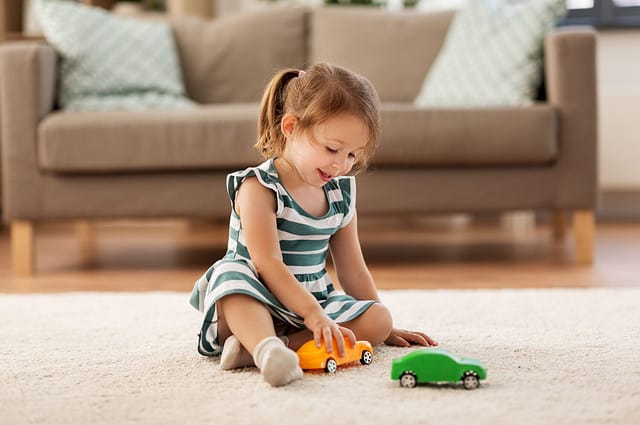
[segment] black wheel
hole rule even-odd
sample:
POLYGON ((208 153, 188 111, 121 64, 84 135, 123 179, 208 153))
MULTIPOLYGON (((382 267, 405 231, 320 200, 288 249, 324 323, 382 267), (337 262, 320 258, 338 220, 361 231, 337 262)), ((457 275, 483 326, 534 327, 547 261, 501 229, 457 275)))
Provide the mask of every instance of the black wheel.
POLYGON ((479 380, 478 375, 476 372, 472 371, 468 371, 464 375, 463 374, 462 381, 464 388, 468 390, 472 390, 478 388, 479 384, 479 380))
POLYGON ((362 365, 369 365, 371 364, 373 359, 371 351, 367 350, 363 350, 360 361, 362 365))
POLYGON ((417 380, 416 375, 412 372, 407 371, 401 374, 399 382, 401 387, 410 388, 414 388, 417 384, 417 380))
POLYGON ((326 363, 325 368, 325 372, 330 373, 335 373, 337 370, 337 363, 334 359, 330 358, 329 358, 326 363))

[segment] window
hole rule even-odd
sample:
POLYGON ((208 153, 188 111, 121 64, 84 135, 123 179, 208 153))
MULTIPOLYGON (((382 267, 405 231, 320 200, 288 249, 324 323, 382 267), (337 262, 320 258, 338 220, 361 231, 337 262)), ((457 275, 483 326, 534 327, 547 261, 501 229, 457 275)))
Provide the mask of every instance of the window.
POLYGON ((602 28, 611 27, 640 27, 640 0, 567 0, 567 7, 569 11, 567 18, 561 22, 561 25, 577 25, 584 24, 602 28))

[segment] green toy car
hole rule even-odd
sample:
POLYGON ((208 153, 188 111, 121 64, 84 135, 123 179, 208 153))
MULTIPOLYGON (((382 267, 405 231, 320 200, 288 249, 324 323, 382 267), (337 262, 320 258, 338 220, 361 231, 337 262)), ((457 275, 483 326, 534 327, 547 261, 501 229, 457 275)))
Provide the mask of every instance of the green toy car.
POLYGON ((442 348, 431 348, 429 349, 419 349, 392 361, 391 376, 392 380, 399 380, 400 386, 409 388, 413 388, 419 383, 437 383, 446 382, 450 383, 462 381, 463 387, 469 390, 477 388, 481 380, 486 379, 487 372, 485 368, 478 360, 467 358, 462 358, 442 348))

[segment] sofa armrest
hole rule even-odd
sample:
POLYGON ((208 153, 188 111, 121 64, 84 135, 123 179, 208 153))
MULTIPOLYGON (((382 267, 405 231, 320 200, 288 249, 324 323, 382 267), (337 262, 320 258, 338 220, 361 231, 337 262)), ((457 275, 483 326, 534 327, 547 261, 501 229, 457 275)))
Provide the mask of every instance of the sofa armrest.
POLYGON ((40 182, 36 152, 37 128, 39 121, 53 109, 54 102, 57 61, 57 53, 53 47, 43 42, 30 42, 5 43, 0 48, 0 111, 2 154, 3 216, 6 221, 16 218, 29 218, 38 207, 38 196, 28 196, 33 192, 37 193, 40 182))
POLYGON ((562 174, 557 181, 564 187, 559 187, 558 204, 580 205, 593 210, 596 204, 597 190, 597 147, 598 135, 596 65, 596 32, 590 28, 566 27, 555 30, 545 38, 545 72, 548 102, 557 108, 559 116, 559 140, 560 154, 557 165, 558 172, 562 174))

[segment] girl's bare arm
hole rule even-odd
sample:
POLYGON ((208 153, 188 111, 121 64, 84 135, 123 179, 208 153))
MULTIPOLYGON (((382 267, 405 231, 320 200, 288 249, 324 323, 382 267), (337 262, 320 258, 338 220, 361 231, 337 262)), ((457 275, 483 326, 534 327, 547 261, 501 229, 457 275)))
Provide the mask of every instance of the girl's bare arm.
MULTIPOLYGON (((340 285, 346 293, 360 300, 380 300, 377 291, 374 280, 365 262, 358 236, 357 227, 357 213, 350 223, 335 234, 332 238, 330 244, 330 250, 340 285)), ((390 345, 405 346, 412 344, 417 344, 425 346, 434 346, 438 343, 423 332, 398 329, 394 327, 390 335, 385 342, 390 345)))

